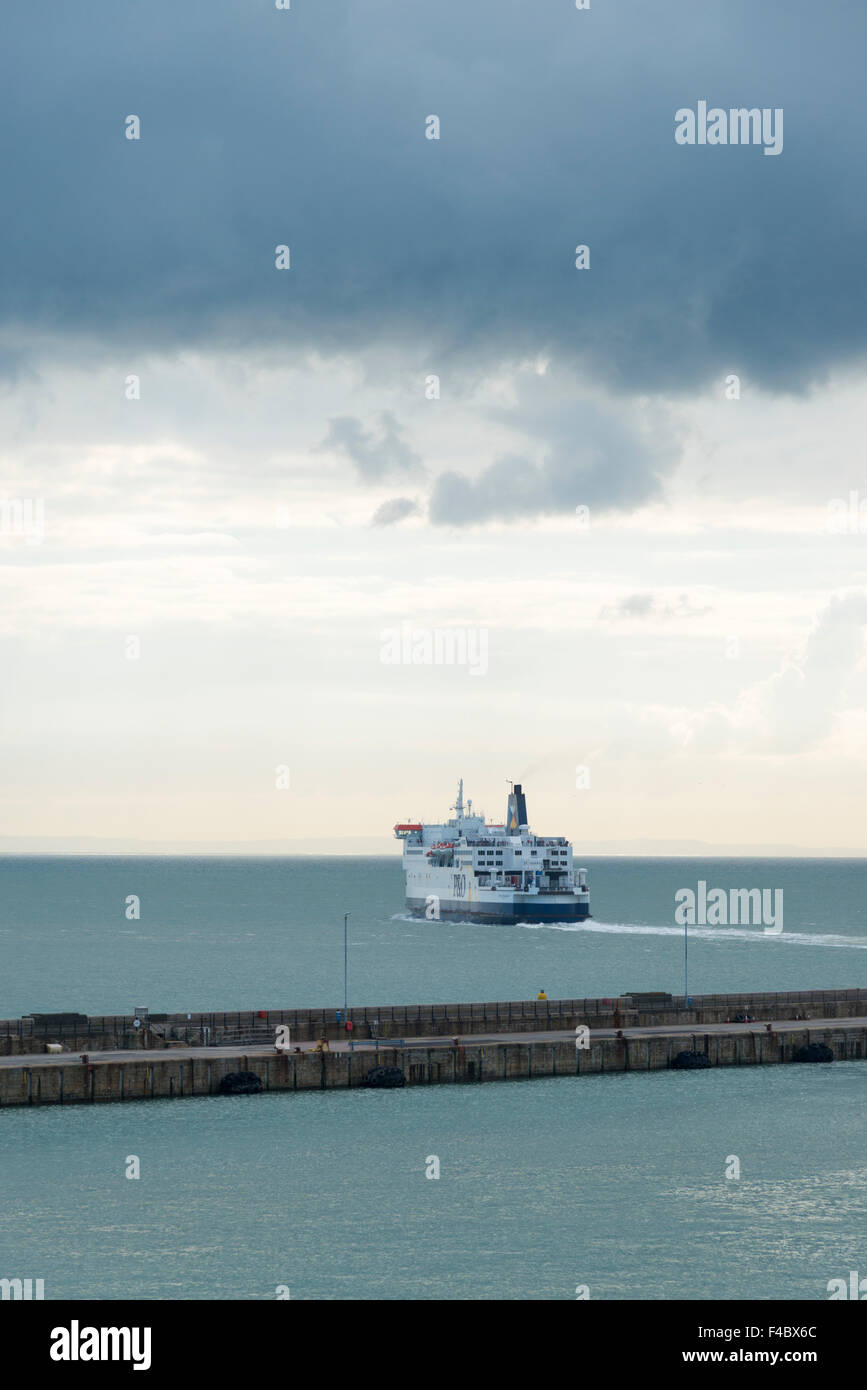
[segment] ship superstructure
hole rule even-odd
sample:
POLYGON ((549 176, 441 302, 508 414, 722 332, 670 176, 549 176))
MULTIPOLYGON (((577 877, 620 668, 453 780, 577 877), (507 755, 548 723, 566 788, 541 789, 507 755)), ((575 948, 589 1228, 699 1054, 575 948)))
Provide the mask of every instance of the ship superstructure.
POLYGON ((508 798, 506 821, 502 824, 487 823, 483 815, 473 814, 471 799, 464 803, 461 778, 453 818, 441 823, 404 822, 394 826, 395 837, 403 841, 403 864, 406 877, 406 906, 416 914, 435 920, 440 917, 497 922, 552 922, 581 920, 590 916, 586 869, 574 870, 572 846, 566 838, 534 835, 529 829, 525 797, 520 784, 514 784, 508 798))

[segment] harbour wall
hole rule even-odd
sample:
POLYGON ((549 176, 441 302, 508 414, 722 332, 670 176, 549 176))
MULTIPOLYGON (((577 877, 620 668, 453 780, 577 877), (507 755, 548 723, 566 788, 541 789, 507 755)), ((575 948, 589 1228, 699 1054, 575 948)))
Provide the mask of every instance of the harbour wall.
POLYGON ((378 1067, 400 1068, 409 1085, 458 1084, 667 1069, 680 1051, 704 1052, 711 1066, 740 1066, 791 1063, 799 1046, 823 1042, 838 1060, 867 1059, 867 1025, 842 1022, 837 1026, 797 1029, 780 1034, 761 1030, 604 1038, 592 1040, 587 1048, 578 1048, 571 1039, 521 1043, 513 1040, 411 1048, 397 1046, 351 1052, 304 1052, 275 1055, 220 1052, 206 1057, 185 1057, 180 1053, 158 1059, 130 1056, 122 1061, 90 1059, 85 1063, 57 1056, 27 1067, 4 1064, 0 1069, 0 1106, 15 1106, 171 1099, 219 1094, 221 1078, 241 1071, 259 1077, 263 1092, 349 1089, 363 1086, 371 1069, 378 1067))
MULTIPOLYGON (((433 1036, 451 1037, 478 1034, 573 1030, 580 1025, 597 1028, 723 1023, 747 1014, 756 1022, 775 1022, 800 1017, 845 1018, 867 1014, 867 990, 849 989, 691 996, 689 1000, 678 996, 629 995, 591 999, 349 1007, 353 1037, 359 1040, 433 1036)), ((345 1020, 337 1007, 330 1008, 150 1014, 146 1026, 136 1030, 132 1016, 90 1016, 75 1014, 31 1015, 15 1020, 0 1020, 0 1056, 29 1055, 51 1042, 72 1053, 269 1042, 274 1039, 277 1026, 288 1025, 292 1042, 306 1042, 325 1036, 332 1041, 346 1038, 345 1020)))

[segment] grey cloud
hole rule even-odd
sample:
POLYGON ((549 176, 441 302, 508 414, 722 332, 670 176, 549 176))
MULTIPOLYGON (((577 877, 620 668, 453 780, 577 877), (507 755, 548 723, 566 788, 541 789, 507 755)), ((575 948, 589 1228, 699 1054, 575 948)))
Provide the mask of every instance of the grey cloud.
POLYGON ((810 751, 832 732, 838 712, 853 705, 848 690, 863 657, 863 631, 867 623, 867 593, 858 592, 834 598, 819 614, 800 656, 766 679, 747 689, 732 708, 715 706, 687 720, 686 743, 697 752, 720 752, 729 747, 774 754, 794 754, 810 751))
POLYGON ((690 618, 703 617, 714 610, 709 606, 698 607, 691 602, 687 594, 680 594, 674 603, 663 601, 652 593, 636 593, 622 597, 616 604, 603 607, 599 613, 602 618, 690 618))
POLYGON ((835 597, 820 614, 805 646, 803 657, 771 678, 761 690, 759 704, 772 746, 781 752, 813 746, 831 731, 837 714, 847 703, 847 686, 863 657, 863 631, 867 621, 867 594, 856 592, 848 595, 835 597))
POLYGON ((330 421, 327 435, 319 447, 322 451, 342 452, 355 463, 361 476, 368 480, 377 479, 391 472, 410 471, 417 469, 421 462, 421 457, 405 440, 401 427, 390 411, 382 411, 376 427, 365 429, 360 420, 349 416, 335 417, 330 421))
POLYGON ((677 456, 675 443, 661 422, 656 437, 650 438, 621 413, 586 399, 564 405, 543 382, 525 384, 517 410, 497 412, 496 416, 516 430, 549 446, 539 463, 517 453, 496 459, 473 478, 450 470, 439 475, 430 494, 429 515, 433 523, 463 526, 494 520, 506 521, 573 511, 580 505, 601 512, 617 507, 628 512, 662 494, 661 477, 677 456))
POLYGON ((652 614, 655 608, 655 600, 653 594, 633 594, 622 599, 612 607, 607 607, 602 610, 600 616, 644 617, 652 614))
POLYGON ((394 524, 419 513, 420 509, 418 503, 409 498, 397 497, 386 501, 379 506, 371 520, 371 526, 385 526, 394 524))

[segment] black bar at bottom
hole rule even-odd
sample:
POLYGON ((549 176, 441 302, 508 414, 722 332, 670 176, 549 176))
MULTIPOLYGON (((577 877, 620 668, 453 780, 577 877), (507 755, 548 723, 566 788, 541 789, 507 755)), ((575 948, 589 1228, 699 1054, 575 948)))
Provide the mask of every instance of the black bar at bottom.
MULTIPOLYGON (((290 1290, 281 1285, 269 1299, 205 1301, 2 1301, 0 1313, 5 1354, 15 1359, 17 1384, 37 1372, 50 1378, 99 1378, 100 1372, 143 1378, 213 1377, 212 1384, 224 1384, 230 1367, 246 1364, 251 1382, 257 1382, 265 1366, 288 1368, 303 1348, 317 1348, 327 1375, 336 1325, 344 1339, 356 1322, 360 1341, 381 1321, 364 1298, 364 1270, 359 1268, 358 1309, 344 1309, 336 1323, 327 1305, 292 1299, 290 1290)), ((649 1369, 664 1382, 677 1369, 699 1379, 708 1368, 731 1372, 799 1366, 819 1374, 824 1384, 830 1375, 849 1376, 860 1358, 865 1329, 864 1312, 849 1295, 838 1300, 783 1302, 751 1300, 721 1304, 717 1302, 605 1301, 576 1297, 568 1311, 543 1307, 549 1300, 524 1300, 534 1307, 522 1316, 521 1342, 534 1354, 555 1348, 551 1338, 567 1338, 581 1364, 614 1374, 632 1373, 628 1385, 649 1369)), ((453 1365, 453 1340, 465 1316, 467 1332, 478 1338, 481 1323, 486 1325, 485 1360, 494 1361, 514 1345, 515 1315, 511 1304, 490 1302, 486 1309, 483 1288, 464 1313, 459 1302, 450 1303, 448 1331, 438 1350, 432 1331, 430 1301, 403 1302, 398 1284, 391 1302, 401 1302, 401 1331, 411 1333, 417 1316, 419 1336, 425 1337, 424 1368, 428 1382, 440 1355, 444 1370, 453 1365)), ((338 1356, 331 1368, 338 1375, 338 1356)))

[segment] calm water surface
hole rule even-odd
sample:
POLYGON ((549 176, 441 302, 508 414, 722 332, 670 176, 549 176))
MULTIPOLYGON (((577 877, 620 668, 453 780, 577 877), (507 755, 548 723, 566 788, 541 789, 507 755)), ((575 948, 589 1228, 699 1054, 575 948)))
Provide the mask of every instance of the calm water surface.
MULTIPOLYGON (((827 1280, 867 1267, 866 1065, 832 1065, 577 1078, 384 1092, 322 1093, 0 1111, 0 1277, 44 1278, 47 1298, 272 1299, 282 1283, 296 1299, 571 1299, 581 1283, 598 1299, 827 1298, 827 1280), (126 1158, 141 1160, 141 1179, 125 1178, 126 1158), (740 1180, 724 1177, 731 1155, 740 1158, 740 1180), (440 1179, 424 1177, 431 1155, 440 1159, 440 1179)), ((392 860, 6 859, 0 860, 0 1016, 29 1011, 276 1007, 340 1002, 343 976, 343 911, 351 911, 350 998, 365 1003, 531 998, 542 985, 551 997, 682 987, 683 932, 673 925, 673 892, 705 878, 712 887, 784 887, 785 933, 719 928, 690 932, 690 989, 695 992, 865 985, 867 873, 862 861, 589 860, 595 921, 578 927, 486 927, 405 920, 399 862, 392 860), (141 898, 140 920, 124 918, 126 896, 141 898)))

